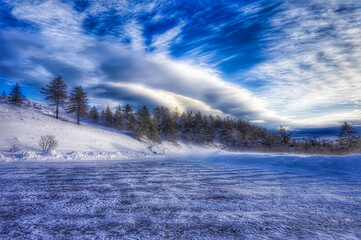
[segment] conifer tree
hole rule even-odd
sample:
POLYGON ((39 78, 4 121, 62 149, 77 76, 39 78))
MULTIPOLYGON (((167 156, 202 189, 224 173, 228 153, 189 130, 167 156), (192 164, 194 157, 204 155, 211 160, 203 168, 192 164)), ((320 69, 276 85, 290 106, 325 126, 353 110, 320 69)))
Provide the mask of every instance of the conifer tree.
POLYGON ((67 97, 67 86, 60 75, 56 77, 46 86, 46 87, 42 89, 41 93, 45 95, 45 100, 51 100, 49 101, 53 104, 52 105, 56 106, 56 119, 58 119, 59 111, 59 106, 61 106, 65 104, 67 97))
POLYGON ((203 126, 203 121, 202 114, 198 111, 194 116, 192 119, 192 140, 194 143, 201 144, 205 142, 205 135, 203 130, 205 130, 203 126))
POLYGON ((25 97, 22 95, 20 86, 17 82, 16 84, 12 89, 11 93, 9 95, 9 102, 20 106, 22 103, 25 97))
POLYGON ((346 122, 343 122, 345 123, 341 126, 337 141, 342 149, 346 150, 354 148, 360 141, 360 136, 359 136, 357 131, 350 123, 346 122))
POLYGON ((207 116, 205 116, 203 117, 204 129, 205 139, 204 139, 207 144, 213 143, 214 139, 215 141, 216 134, 215 121, 213 116, 211 115, 207 116))
POLYGON ((105 120, 105 125, 109 127, 113 126, 113 114, 109 106, 110 105, 108 105, 105 111, 105 117, 104 122, 105 120))
POLYGON ((105 110, 103 109, 100 114, 100 121, 103 125, 105 122, 105 110))
POLYGON ((286 132, 286 128, 285 128, 281 126, 280 125, 279 131, 277 135, 278 137, 279 145, 282 147, 287 147, 285 148, 289 147, 292 133, 288 133, 286 132))
POLYGON ((120 129, 118 130, 122 129, 122 111, 120 105, 119 105, 116 110, 113 117, 114 124, 115 128, 120 129))
POLYGON ((122 125, 125 131, 135 132, 135 124, 136 122, 135 115, 134 115, 132 107, 128 104, 124 107, 122 121, 122 125))
POLYGON ((81 86, 77 87, 75 87, 70 94, 69 100, 69 104, 68 109, 67 108, 68 113, 76 113, 77 119, 77 123, 79 126, 80 122, 80 118, 87 115, 88 105, 87 93, 85 92, 81 86))
POLYGON ((160 142, 160 139, 156 120, 152 119, 149 111, 145 105, 143 108, 138 110, 136 115, 137 121, 136 132, 136 136, 139 140, 143 135, 147 137, 151 140, 155 142, 160 142))
POLYGON ((94 123, 98 123, 100 118, 99 113, 96 107, 94 106, 90 109, 89 114, 89 119, 91 119, 94 123))
POLYGON ((159 134, 163 139, 168 140, 172 142, 177 142, 179 139, 178 131, 176 121, 175 119, 170 112, 168 108, 164 107, 158 107, 154 109, 154 119, 156 120, 159 134))
POLYGON ((3 90, 2 95, 2 99, 5 100, 7 99, 7 95, 5 90, 3 90))
POLYGON ((160 138, 158 129, 157 122, 153 119, 150 120, 149 131, 148 138, 152 141, 154 142, 161 143, 161 138, 160 138))
POLYGON ((180 125, 179 123, 181 134, 181 138, 186 142, 191 142, 192 138, 191 134, 192 132, 192 123, 193 115, 191 111, 187 112, 183 111, 180 117, 180 125))
POLYGON ((138 139, 139 139, 143 136, 148 136, 149 134, 150 118, 151 120, 149 110, 148 110, 145 105, 143 108, 138 110, 136 114, 137 125, 136 126, 136 134, 138 139))

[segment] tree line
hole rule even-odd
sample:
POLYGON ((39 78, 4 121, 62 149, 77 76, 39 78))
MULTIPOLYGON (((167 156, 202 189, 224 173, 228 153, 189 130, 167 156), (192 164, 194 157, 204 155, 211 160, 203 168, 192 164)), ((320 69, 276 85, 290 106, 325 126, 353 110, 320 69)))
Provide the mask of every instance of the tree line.
MULTIPOLYGON (((306 138, 301 141, 292 140, 292 133, 287 132, 285 128, 281 126, 277 132, 270 132, 265 128, 251 124, 240 119, 203 114, 199 111, 195 113, 188 111, 179 112, 177 108, 172 110, 162 106, 157 107, 151 110, 144 106, 142 108, 135 110, 128 104, 123 107, 119 106, 113 111, 108 105, 105 109, 99 110, 94 106, 89 108, 87 94, 81 86, 75 87, 68 96, 67 91, 67 85, 61 76, 57 76, 40 91, 49 102, 55 107, 55 117, 59 119, 59 108, 64 107, 68 113, 75 113, 77 124, 80 124, 80 118, 85 117, 94 123, 119 130, 127 132, 139 140, 146 138, 153 142, 158 143, 165 141, 176 143, 180 141, 200 145, 218 145, 230 150, 282 151, 287 152, 334 154, 360 151, 361 147, 360 137, 355 129, 351 124, 346 122, 341 126, 339 135, 336 141, 313 138, 306 138)), ((25 97, 21 93, 18 82, 13 88, 8 98, 11 103, 19 105, 25 97)), ((6 93, 3 92, 2 98, 6 98, 6 93)))

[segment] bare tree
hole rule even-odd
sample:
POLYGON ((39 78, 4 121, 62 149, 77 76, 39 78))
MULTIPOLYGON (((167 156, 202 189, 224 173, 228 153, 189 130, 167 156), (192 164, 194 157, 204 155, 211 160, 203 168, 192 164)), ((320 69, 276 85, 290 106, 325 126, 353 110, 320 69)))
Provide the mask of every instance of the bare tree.
POLYGON ((14 145, 10 148, 9 152, 13 152, 12 153, 20 151, 20 147, 18 145, 14 145))
POLYGON ((54 136, 50 135, 45 135, 47 136, 41 136, 39 143, 39 145, 44 153, 45 152, 55 149, 58 145, 58 142, 56 140, 54 136))

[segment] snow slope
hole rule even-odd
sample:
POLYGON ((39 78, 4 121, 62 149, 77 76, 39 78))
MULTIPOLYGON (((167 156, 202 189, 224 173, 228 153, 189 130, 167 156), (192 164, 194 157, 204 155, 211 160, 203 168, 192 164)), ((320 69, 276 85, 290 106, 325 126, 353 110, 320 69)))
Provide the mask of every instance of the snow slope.
POLYGON ((82 123, 80 126, 75 124, 72 116, 68 116, 62 113, 62 119, 58 120, 53 117, 53 111, 49 105, 42 103, 36 103, 32 102, 29 107, 20 107, 0 102, 0 161, 25 160, 38 160, 42 161, 49 160, 99 160, 120 159, 141 158, 158 157, 163 156, 163 150, 168 155, 184 154, 191 151, 202 152, 212 152, 216 149, 206 149, 190 145, 181 144, 176 146, 170 143, 165 142, 160 145, 154 145, 147 142, 141 142, 124 133, 97 125, 89 123, 82 123), (42 153, 38 144, 40 137, 45 135, 54 135, 59 144, 55 151, 46 153, 42 153), (19 146, 20 150, 14 154, 9 152, 10 148, 15 145, 19 146))

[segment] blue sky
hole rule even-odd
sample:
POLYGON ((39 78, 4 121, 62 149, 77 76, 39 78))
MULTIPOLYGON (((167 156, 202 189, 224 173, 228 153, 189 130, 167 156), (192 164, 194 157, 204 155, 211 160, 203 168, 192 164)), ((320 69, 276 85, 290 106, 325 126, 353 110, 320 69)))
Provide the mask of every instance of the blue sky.
POLYGON ((336 126, 345 120, 360 125, 361 116, 361 2, 356 0, 312 0, 298 1, 294 0, 256 1, 167 1, 59 0, 0 0, 0 88, 9 91, 13 83, 20 82, 27 97, 42 100, 39 89, 60 73, 71 88, 81 84, 87 91, 92 103, 100 106, 130 103, 135 107, 163 105, 170 108, 177 107, 181 110, 201 110, 202 112, 237 117, 269 127, 283 125, 291 128, 336 126))

